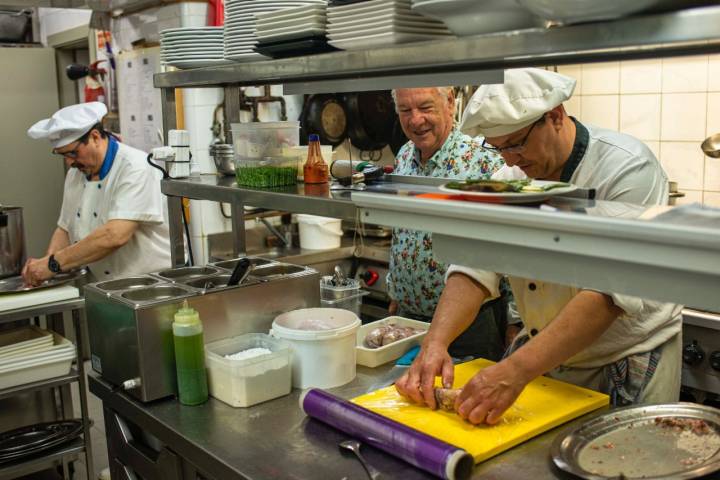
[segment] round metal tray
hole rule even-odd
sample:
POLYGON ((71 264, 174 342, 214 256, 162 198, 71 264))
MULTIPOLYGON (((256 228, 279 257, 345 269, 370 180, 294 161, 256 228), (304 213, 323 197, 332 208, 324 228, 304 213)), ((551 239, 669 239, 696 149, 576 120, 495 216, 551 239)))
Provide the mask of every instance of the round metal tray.
POLYGON ((65 273, 61 273, 37 286, 29 286, 25 284, 21 276, 16 276, 3 279, 0 279, 0 295, 7 294, 12 294, 25 292, 29 292, 45 288, 53 287, 71 282, 82 277, 87 273, 87 269, 83 269, 65 273))
POLYGON ((613 410, 559 435, 552 444, 551 453, 554 463, 561 469, 582 478, 595 480, 616 479, 648 479, 660 480, 697 478, 720 470, 720 410, 711 407, 690 403, 667 404, 636 406, 613 410), (692 421, 703 421, 702 428, 692 428, 692 421), (683 424, 677 426, 667 424, 676 420, 683 424))

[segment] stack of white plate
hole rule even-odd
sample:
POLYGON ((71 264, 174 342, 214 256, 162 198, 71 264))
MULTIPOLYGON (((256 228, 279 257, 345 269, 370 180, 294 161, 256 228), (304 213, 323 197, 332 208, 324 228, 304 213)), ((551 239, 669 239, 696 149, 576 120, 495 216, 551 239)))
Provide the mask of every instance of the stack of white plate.
POLYGON ((302 38, 324 36, 326 31, 326 4, 311 4, 308 5, 259 14, 256 15, 256 33, 261 43, 267 43, 302 38))
POLYGON ((411 0, 373 0, 369 1, 337 6, 329 6, 327 10, 328 25, 327 29, 328 43, 337 48, 347 50, 362 49, 386 45, 447 38, 452 35, 444 23, 437 20, 424 17, 411 11, 411 0))
POLYGON ((269 58, 255 52, 254 48, 258 41, 258 37, 256 33, 255 15, 270 12, 307 5, 325 5, 327 0, 226 0, 225 7, 225 30, 224 57, 229 60, 240 61, 252 61, 269 58))
POLYGON ((0 385, 0 389, 10 388, 19 385, 44 380, 69 373, 72 362, 76 356, 75 346, 68 340, 57 334, 40 330, 31 326, 29 330, 16 330, 8 332, 0 336, 0 385))
POLYGON ((228 63, 223 57, 223 27, 186 27, 162 30, 161 35, 161 60, 166 64, 180 68, 192 68, 212 66, 228 63))

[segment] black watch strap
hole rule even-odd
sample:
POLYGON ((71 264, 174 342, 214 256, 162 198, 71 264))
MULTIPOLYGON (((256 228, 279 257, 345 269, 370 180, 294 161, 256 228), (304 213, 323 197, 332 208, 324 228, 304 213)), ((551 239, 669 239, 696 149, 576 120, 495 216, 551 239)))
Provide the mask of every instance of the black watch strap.
POLYGON ((62 269, 59 263, 55 258, 53 253, 53 255, 50 255, 48 262, 48 267, 50 271, 57 274, 57 273, 61 273, 62 269))

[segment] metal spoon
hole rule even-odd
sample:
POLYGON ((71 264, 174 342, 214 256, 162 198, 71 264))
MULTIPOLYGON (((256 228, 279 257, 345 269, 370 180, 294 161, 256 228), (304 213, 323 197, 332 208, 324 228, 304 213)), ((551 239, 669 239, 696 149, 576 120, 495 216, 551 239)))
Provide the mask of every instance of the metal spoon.
POLYGON ((337 285, 335 286, 345 286, 346 282, 346 278, 344 273, 339 265, 334 266, 334 272, 335 280, 337 285))
POLYGON ((347 440, 339 443, 338 445, 341 450, 348 450, 354 453, 366 471, 368 475, 371 480, 381 480, 381 474, 364 459, 360 452, 361 442, 354 440, 347 440))

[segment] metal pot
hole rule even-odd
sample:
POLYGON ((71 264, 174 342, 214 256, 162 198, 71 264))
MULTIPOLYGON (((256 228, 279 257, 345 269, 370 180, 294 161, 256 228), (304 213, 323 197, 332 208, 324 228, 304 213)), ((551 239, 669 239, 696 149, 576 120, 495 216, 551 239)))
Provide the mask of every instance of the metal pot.
POLYGON ((15 276, 20 274, 25 261, 26 249, 22 211, 22 207, 0 206, 0 278, 15 276))

